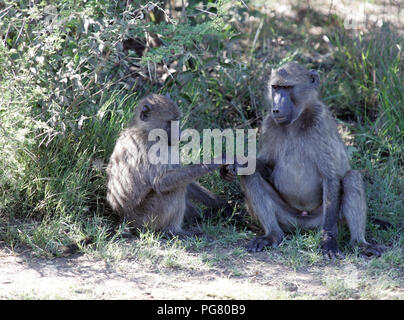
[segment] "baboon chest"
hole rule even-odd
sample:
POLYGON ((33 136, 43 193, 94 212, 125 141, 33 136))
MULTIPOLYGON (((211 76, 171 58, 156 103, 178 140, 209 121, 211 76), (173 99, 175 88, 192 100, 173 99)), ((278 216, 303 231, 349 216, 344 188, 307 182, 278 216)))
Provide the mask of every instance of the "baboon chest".
POLYGON ((321 205, 322 199, 322 179, 315 165, 304 153, 298 154, 291 152, 285 152, 275 163, 271 179, 272 179, 274 186, 285 200, 294 208, 304 211, 310 211, 315 209, 321 205))

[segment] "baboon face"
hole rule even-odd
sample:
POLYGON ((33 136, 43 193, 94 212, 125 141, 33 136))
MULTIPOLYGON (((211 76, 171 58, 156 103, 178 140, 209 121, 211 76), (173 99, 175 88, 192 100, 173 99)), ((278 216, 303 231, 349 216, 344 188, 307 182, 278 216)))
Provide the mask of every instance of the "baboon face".
POLYGON ((272 101, 271 115, 277 124, 282 125, 287 125, 294 122, 308 106, 309 103, 317 100, 317 90, 319 86, 319 77, 316 71, 307 69, 296 63, 292 62, 272 71, 269 86, 270 97, 272 101))
POLYGON ((154 129, 161 129, 167 132, 168 141, 168 145, 172 145, 173 142, 171 129, 173 121, 179 121, 182 115, 181 111, 175 103, 167 96, 153 94, 139 101, 134 122, 137 127, 141 128, 147 133, 154 129))

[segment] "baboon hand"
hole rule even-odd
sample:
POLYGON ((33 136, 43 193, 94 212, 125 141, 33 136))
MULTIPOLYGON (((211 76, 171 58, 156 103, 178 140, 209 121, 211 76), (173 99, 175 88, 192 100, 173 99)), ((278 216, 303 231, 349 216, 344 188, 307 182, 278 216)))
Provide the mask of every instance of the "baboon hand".
POLYGON ((231 182, 234 180, 237 175, 236 168, 236 166, 232 164, 227 164, 229 165, 225 165, 221 166, 220 171, 220 175, 222 179, 226 181, 231 182))
POLYGON ((323 232, 323 237, 321 243, 322 252, 324 256, 330 259, 340 258, 341 259, 345 258, 344 256, 339 250, 337 245, 337 241, 335 236, 327 232, 323 232))
POLYGON ((248 245, 247 246, 247 251, 252 253, 261 251, 266 247, 270 246, 277 247, 283 239, 278 239, 275 237, 271 235, 266 235, 268 236, 259 236, 249 241, 248 245))

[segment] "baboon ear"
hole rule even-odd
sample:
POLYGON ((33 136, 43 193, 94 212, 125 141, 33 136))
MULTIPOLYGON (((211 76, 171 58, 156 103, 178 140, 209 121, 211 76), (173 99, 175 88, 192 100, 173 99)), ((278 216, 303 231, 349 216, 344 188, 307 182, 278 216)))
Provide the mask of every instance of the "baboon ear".
POLYGON ((318 88, 320 83, 320 80, 319 75, 316 70, 311 70, 309 71, 312 85, 316 88, 318 88))
POLYGON ((145 121, 147 118, 151 110, 151 107, 149 105, 145 104, 144 106, 143 104, 140 114, 140 120, 145 121))

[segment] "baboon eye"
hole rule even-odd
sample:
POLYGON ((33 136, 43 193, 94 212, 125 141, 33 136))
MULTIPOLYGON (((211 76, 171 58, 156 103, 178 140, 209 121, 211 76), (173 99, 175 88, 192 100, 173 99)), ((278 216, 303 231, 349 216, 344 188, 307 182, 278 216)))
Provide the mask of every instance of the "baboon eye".
POLYGON ((285 89, 289 89, 293 87, 292 86, 284 85, 274 85, 271 87, 275 90, 285 89))
POLYGON ((140 114, 140 118, 142 121, 146 121, 151 110, 151 107, 149 105, 145 104, 144 106, 143 104, 140 114))

